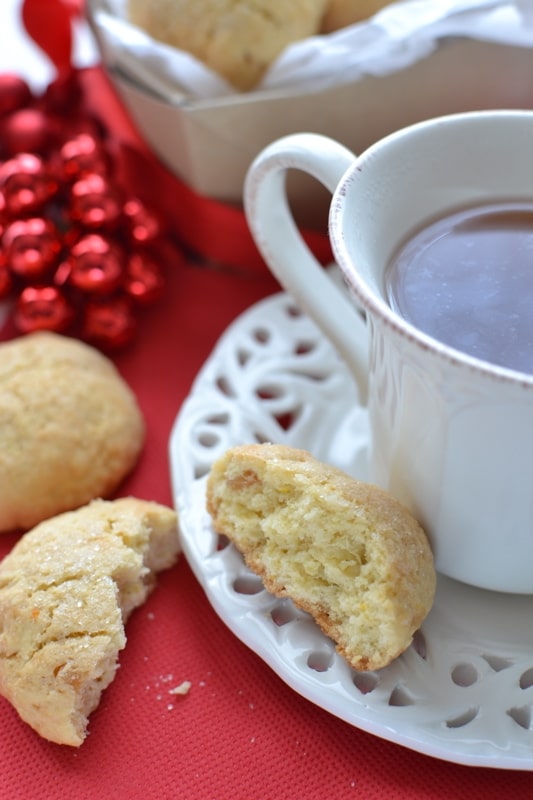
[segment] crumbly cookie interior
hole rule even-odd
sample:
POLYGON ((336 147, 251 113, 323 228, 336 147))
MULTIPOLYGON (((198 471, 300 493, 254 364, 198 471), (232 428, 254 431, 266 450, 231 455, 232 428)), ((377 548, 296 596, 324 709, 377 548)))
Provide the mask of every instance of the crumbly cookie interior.
POLYGON ((431 606, 435 587, 435 577, 432 555, 425 534, 406 509, 376 487, 358 482, 293 450, 260 445, 239 448, 214 466, 208 486, 208 507, 216 528, 236 544, 250 568, 262 576, 265 586, 276 595, 292 597, 295 603, 311 613, 323 630, 335 640, 340 651, 359 669, 374 669, 384 665, 405 649, 431 606))

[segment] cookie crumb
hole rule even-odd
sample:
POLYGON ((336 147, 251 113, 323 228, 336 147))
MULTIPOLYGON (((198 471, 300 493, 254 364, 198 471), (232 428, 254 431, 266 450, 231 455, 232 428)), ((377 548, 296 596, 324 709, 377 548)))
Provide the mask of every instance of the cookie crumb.
POLYGON ((191 682, 186 680, 174 688, 170 689, 168 693, 172 695, 184 695, 188 694, 191 688, 191 682))

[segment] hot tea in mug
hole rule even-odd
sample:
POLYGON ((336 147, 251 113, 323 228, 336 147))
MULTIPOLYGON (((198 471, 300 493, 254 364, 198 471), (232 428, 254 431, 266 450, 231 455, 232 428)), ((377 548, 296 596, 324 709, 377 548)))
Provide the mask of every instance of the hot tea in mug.
POLYGON ((446 344, 475 357, 508 368, 533 374, 533 202, 516 202, 495 203, 464 208, 424 226, 407 239, 393 257, 385 274, 386 291, 391 307, 417 328, 446 344))

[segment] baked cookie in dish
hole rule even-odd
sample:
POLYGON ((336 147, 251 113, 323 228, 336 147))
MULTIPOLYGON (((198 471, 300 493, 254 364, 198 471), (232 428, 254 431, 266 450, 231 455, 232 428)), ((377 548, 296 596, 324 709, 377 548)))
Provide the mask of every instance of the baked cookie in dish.
POLYGON ((344 27, 361 22, 368 19, 382 9, 389 5, 394 5, 390 0, 329 0, 325 15, 322 22, 322 32, 329 33, 344 27))
POLYGON ((318 33, 329 0, 223 0, 128 0, 128 19, 155 39, 190 53, 241 91, 252 89, 260 80, 270 65, 286 46, 295 41, 318 33))

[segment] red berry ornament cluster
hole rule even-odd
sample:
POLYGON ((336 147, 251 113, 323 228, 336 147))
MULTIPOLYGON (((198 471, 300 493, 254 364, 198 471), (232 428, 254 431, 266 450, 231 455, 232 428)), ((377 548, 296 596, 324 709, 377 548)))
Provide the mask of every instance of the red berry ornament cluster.
POLYGON ((154 212, 117 185, 112 147, 101 121, 84 112, 78 74, 74 71, 50 84, 42 96, 36 97, 22 78, 9 74, 0 75, 0 299, 13 298, 13 321, 19 333, 49 330, 79 337, 102 349, 113 349, 130 342, 135 334, 141 308, 156 301, 164 291, 165 280, 160 264, 157 245, 163 235, 161 222, 154 212))

